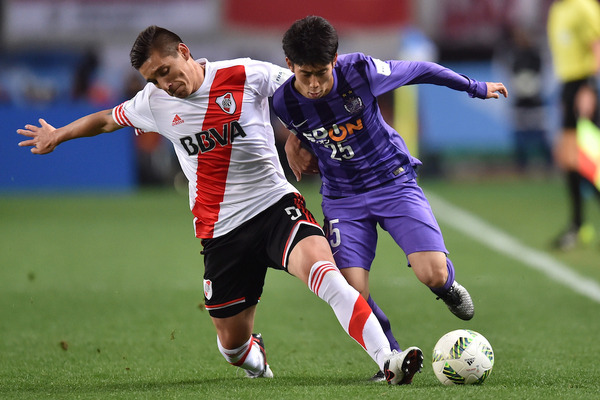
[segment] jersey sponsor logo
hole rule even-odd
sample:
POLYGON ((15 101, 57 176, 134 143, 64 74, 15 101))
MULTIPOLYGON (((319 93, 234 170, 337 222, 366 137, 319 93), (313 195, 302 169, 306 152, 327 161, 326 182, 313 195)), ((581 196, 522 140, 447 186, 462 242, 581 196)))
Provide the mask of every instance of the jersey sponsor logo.
POLYGON ((303 132, 303 134, 309 141, 317 143, 325 144, 331 141, 338 142, 344 141, 349 135, 353 135, 354 133, 363 129, 362 119, 360 118, 353 121, 350 121, 344 124, 333 124, 330 129, 323 128, 325 127, 318 128, 309 132, 303 132))
POLYGON ((207 300, 210 300, 212 297, 213 291, 212 286, 213 288, 212 281, 205 279, 203 282, 204 295, 207 300))
POLYGON ((176 114, 172 121, 172 126, 175 126, 184 123, 184 121, 180 116, 176 114))
POLYGON ((224 112, 231 115, 235 113, 236 109, 236 102, 235 102, 233 94, 231 92, 227 92, 227 93, 221 96, 217 97, 215 101, 224 112))
POLYGON ((238 121, 232 121, 224 124, 221 132, 216 128, 210 128, 207 130, 197 133, 193 136, 188 136, 180 139, 180 142, 190 156, 208 152, 216 148, 217 146, 224 147, 231 145, 237 136, 245 137, 246 135, 241 125, 238 121))
POLYGON ((361 131, 363 129, 362 118, 357 119, 340 125, 334 124, 328 129, 323 127, 307 132, 302 133, 305 138, 314 143, 322 145, 331 150, 330 158, 339 161, 352 159, 355 155, 354 149, 346 141, 349 136, 361 131))

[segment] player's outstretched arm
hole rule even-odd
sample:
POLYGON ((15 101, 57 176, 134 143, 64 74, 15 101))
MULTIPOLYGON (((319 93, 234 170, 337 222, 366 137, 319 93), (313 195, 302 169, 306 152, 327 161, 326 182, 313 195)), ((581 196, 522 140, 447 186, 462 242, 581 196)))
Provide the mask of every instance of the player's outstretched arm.
POLYGON ((508 92, 504 84, 500 83, 491 82, 487 82, 486 81, 487 91, 486 99, 493 98, 499 98, 500 94, 503 95, 506 99, 508 96, 508 92))
POLYGON ((68 140, 84 137, 91 137, 102 133, 114 131, 123 127, 116 123, 112 117, 112 110, 108 109, 85 116, 61 128, 55 128, 43 119, 39 119, 40 126, 27 124, 24 129, 18 129, 17 133, 31 138, 27 140, 21 141, 18 145, 22 147, 28 146, 32 147, 31 152, 35 154, 46 154, 51 152, 60 144, 68 140))
POLYGON ((297 180, 300 181, 302 173, 307 174, 316 174, 319 172, 317 159, 314 155, 304 148, 302 147, 301 142, 294 134, 290 133, 285 145, 285 150, 289 165, 297 180))

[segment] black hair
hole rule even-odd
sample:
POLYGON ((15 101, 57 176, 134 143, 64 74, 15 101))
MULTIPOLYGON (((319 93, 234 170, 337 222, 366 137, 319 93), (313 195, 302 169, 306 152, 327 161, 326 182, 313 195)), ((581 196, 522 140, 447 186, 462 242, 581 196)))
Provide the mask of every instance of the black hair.
POLYGON ((282 40, 283 49, 285 56, 289 59, 292 64, 299 65, 319 66, 326 65, 333 62, 338 49, 338 36, 334 27, 325 19, 319 16, 307 16, 305 18, 295 21, 285 33, 282 40))
POLYGON ((184 41, 176 34, 164 28, 152 25, 141 32, 136 39, 130 52, 130 57, 131 65, 137 70, 147 61, 154 50, 160 51, 161 55, 167 56, 165 55, 177 56, 178 45, 184 41))

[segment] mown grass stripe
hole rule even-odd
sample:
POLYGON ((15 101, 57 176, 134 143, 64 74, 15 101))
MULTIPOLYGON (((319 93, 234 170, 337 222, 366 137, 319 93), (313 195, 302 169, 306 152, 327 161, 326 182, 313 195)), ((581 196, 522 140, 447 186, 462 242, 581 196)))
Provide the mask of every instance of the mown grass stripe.
POLYGON ((544 252, 525 245, 510 235, 502 231, 469 212, 453 205, 431 192, 427 192, 427 196, 438 220, 447 224, 469 237, 494 250, 518 261, 529 267, 538 271, 555 281, 596 302, 600 303, 600 284, 594 280, 581 275, 565 264, 544 252))

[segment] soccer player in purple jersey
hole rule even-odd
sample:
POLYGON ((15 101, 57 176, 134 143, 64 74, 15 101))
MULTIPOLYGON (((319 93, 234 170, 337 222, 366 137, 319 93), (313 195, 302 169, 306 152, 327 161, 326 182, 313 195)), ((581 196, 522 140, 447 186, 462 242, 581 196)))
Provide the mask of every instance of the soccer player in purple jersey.
POLYGON ((383 120, 376 97, 404 85, 429 83, 467 92, 469 96, 481 99, 507 97, 507 90, 502 83, 480 82, 431 62, 383 61, 358 53, 337 55, 338 37, 334 27, 321 17, 309 16, 295 22, 284 35, 282 42, 287 64, 294 74, 273 94, 274 113, 292 133, 286 144, 286 152, 290 166, 299 181, 302 173, 320 172, 322 180, 321 193, 326 232, 337 264, 345 277, 365 298, 380 322, 393 348, 400 350, 391 330, 389 320, 370 295, 368 280, 370 267, 375 255, 378 225, 388 232, 404 252, 417 278, 443 300, 453 314, 464 320, 470 320, 474 314, 473 302, 467 290, 454 279, 455 271, 446 249, 441 231, 425 196, 416 181, 416 167, 422 163, 410 154, 402 137, 383 120))

